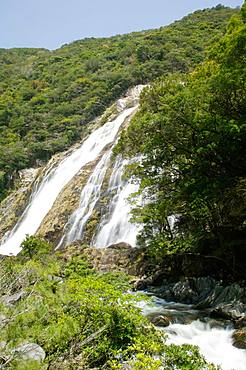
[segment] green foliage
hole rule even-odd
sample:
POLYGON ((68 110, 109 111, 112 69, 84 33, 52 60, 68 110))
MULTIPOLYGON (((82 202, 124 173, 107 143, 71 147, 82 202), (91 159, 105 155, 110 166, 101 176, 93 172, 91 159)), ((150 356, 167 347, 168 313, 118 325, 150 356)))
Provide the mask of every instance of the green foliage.
POLYGON ((245 241, 246 231, 245 227, 246 223, 245 183, 246 163, 245 141, 246 133, 246 67, 246 26, 243 20, 245 4, 242 12, 229 23, 226 35, 210 49, 208 60, 190 74, 175 74, 161 78, 150 87, 146 89, 142 95, 141 108, 132 121, 127 131, 123 134, 116 150, 133 155, 142 154, 142 162, 130 170, 140 181, 140 191, 147 196, 145 206, 135 209, 134 214, 136 220, 144 223, 144 228, 139 242, 148 246, 152 255, 160 256, 166 253, 177 253, 196 252, 208 254, 213 253, 233 263, 243 264, 246 258, 245 241), (169 215, 176 215, 176 222, 174 228, 169 227, 169 215))
POLYGON ((53 153, 67 148, 84 134, 86 124, 99 115, 117 98, 130 87, 137 84, 149 82, 159 76, 177 71, 189 71, 198 63, 204 59, 204 50, 206 46, 210 45, 213 38, 220 38, 224 31, 225 24, 230 17, 238 11, 228 8, 220 7, 196 12, 169 26, 154 30, 133 33, 126 35, 97 39, 93 38, 75 42, 69 45, 65 45, 58 50, 52 51, 41 49, 0 49, 0 171, 5 172, 4 181, 0 180, 0 197, 4 197, 6 188, 10 187, 18 171, 26 167, 35 165, 37 159, 47 161, 53 153))
POLYGON ((11 305, 0 304, 0 315, 5 318, 1 327, 0 338, 1 345, 6 343, 1 349, 1 364, 4 368, 30 370, 37 369, 90 369, 94 368, 121 369, 124 363, 129 363, 132 369, 157 369, 159 365, 168 364, 169 368, 188 368, 196 370, 204 368, 205 362, 196 349, 191 346, 178 347, 165 345, 163 333, 155 329, 142 315, 135 302, 138 298, 128 293, 129 287, 128 279, 123 273, 114 273, 100 274, 89 268, 84 256, 69 252, 50 255, 44 247, 44 240, 32 240, 28 238, 25 243, 32 255, 33 259, 28 259, 22 255, 12 258, 7 257, 1 260, 0 279, 0 298, 10 296, 15 293, 22 292, 21 298, 11 305), (42 364, 24 359, 17 355, 13 355, 14 349, 24 343, 35 343, 41 346, 46 352, 46 358, 42 364))
POLYGON ((21 246, 22 250, 20 254, 21 256, 25 257, 33 258, 34 256, 38 256, 47 254, 51 252, 52 248, 52 246, 47 242, 46 241, 35 236, 27 236, 25 240, 23 241, 21 246))

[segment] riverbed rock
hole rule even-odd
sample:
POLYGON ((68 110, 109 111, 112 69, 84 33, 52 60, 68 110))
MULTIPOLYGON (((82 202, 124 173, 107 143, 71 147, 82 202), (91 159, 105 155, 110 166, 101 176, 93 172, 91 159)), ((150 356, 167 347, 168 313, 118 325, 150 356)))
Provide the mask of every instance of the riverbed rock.
POLYGON ((200 309, 203 308, 220 306, 222 304, 228 304, 232 302, 236 302, 245 301, 246 303, 246 293, 245 289, 241 287, 237 284, 232 284, 228 286, 224 287, 220 282, 216 282, 215 285, 207 295, 206 294, 203 300, 200 300, 199 304, 196 307, 200 309))
MULTIPOLYGON (((209 277, 193 278, 188 278, 184 278, 179 281, 173 282, 168 281, 168 279, 162 280, 162 285, 156 286, 147 285, 148 290, 155 295, 168 301, 178 302, 193 305, 193 308, 200 310, 210 310, 210 316, 217 319, 224 319, 233 321, 235 327, 240 328, 246 324, 246 289, 235 283, 225 287, 221 282, 209 277)), ((140 283, 144 286, 144 282, 140 283)))
POLYGON ((163 315, 154 315, 152 316, 148 316, 149 319, 151 323, 155 325, 155 326, 164 327, 168 327, 171 322, 171 318, 163 315))
POLYGON ((237 330, 233 333, 233 345, 238 348, 241 349, 246 349, 246 326, 241 329, 237 330))
POLYGON ((237 322, 246 318, 246 305, 241 302, 237 301, 235 301, 231 303, 221 303, 214 308, 211 312, 211 316, 214 317, 220 317, 226 319, 232 320, 233 321, 237 321, 237 322))
POLYGON ((44 360, 46 355, 45 352, 42 347, 41 348, 38 344, 32 343, 24 343, 17 347, 13 350, 13 354, 24 360, 32 360, 36 361, 41 362, 44 360))
POLYGON ((164 284, 158 287, 150 287, 150 291, 152 292, 161 298, 165 299, 169 301, 179 302, 189 304, 195 304, 204 299, 207 295, 211 293, 216 286, 216 281, 209 277, 202 277, 200 278, 184 278, 177 282, 168 282, 168 280, 165 280, 164 284))
POLYGON ((151 280, 150 279, 142 278, 137 278, 133 280, 132 281, 133 289, 136 290, 145 290, 147 289, 151 282, 151 280))

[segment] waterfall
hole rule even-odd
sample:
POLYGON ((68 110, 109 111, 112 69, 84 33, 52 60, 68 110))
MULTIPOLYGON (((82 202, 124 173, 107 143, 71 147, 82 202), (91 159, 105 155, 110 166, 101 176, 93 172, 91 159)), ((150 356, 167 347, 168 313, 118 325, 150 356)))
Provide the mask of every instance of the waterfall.
POLYGON ((65 228, 69 230, 62 237, 60 242, 57 247, 58 248, 63 245, 67 245, 78 239, 82 238, 84 228, 93 211, 94 207, 100 196, 100 192, 101 188, 108 166, 111 154, 111 150, 104 154, 91 175, 87 183, 83 189, 81 194, 79 207, 74 211, 69 220, 65 228))
MULTIPOLYGON (((99 223, 96 234, 91 242, 91 246, 98 247, 106 247, 111 244, 123 242, 136 246, 136 239, 139 229, 135 224, 130 222, 130 217, 131 206, 128 200, 129 196, 138 190, 138 185, 132 183, 123 178, 125 167, 130 162, 119 157, 115 162, 112 173, 109 180, 108 188, 106 192, 106 197, 114 194, 107 207, 107 212, 102 217, 99 223)), ((107 151, 98 163, 81 192, 80 203, 78 207, 70 217, 66 226, 64 234, 56 248, 68 245, 74 241, 82 239, 84 229, 97 203, 101 196, 101 189, 105 175, 109 165, 112 150, 107 151)))
POLYGON ((56 166, 48 165, 48 169, 37 187, 34 189, 29 203, 18 222, 8 236, 2 243, 0 247, 0 254, 15 255, 21 250, 20 246, 26 235, 32 235, 36 233, 44 218, 52 207, 56 199, 61 191, 83 166, 95 160, 102 152, 105 147, 115 141, 120 128, 127 118, 131 116, 136 110, 138 106, 138 99, 143 86, 138 86, 132 89, 126 97, 118 101, 117 106, 121 111, 116 119, 108 122, 90 134, 88 138, 83 142, 79 148, 70 153, 56 166), (129 109, 129 102, 131 106, 129 109))
POLYGON ((110 179, 107 193, 110 194, 115 193, 109 205, 107 214, 103 216, 96 234, 91 243, 94 246, 99 247, 105 247, 111 244, 122 242, 126 242, 133 246, 136 246, 136 238, 139 230, 136 225, 130 222, 131 214, 130 216, 131 206, 128 200, 130 195, 138 190, 138 185, 132 183, 123 179, 123 175, 125 167, 129 162, 129 161, 119 158, 115 163, 110 179))

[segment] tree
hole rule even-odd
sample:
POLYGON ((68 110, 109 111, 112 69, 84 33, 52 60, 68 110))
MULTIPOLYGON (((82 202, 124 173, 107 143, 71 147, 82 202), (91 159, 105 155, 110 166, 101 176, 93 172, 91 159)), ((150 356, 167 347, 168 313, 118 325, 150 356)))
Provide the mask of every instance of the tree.
POLYGON ((127 152, 133 155, 142 154, 142 162, 133 169, 133 174, 140 179, 140 190, 146 194, 146 201, 143 207, 135 209, 135 218, 145 223, 140 242, 161 253, 193 252, 200 253, 212 253, 232 261, 242 262, 246 259, 245 243, 246 231, 245 224, 246 209, 245 196, 246 150, 245 146, 246 128, 245 120, 246 112, 246 71, 245 67, 246 29, 243 16, 244 6, 241 14, 230 22, 227 34, 213 48, 207 61, 189 75, 176 74, 162 78, 145 91, 142 97, 141 108, 120 140, 117 150, 127 152), (171 231, 168 219, 172 215, 176 216, 175 229, 171 231))

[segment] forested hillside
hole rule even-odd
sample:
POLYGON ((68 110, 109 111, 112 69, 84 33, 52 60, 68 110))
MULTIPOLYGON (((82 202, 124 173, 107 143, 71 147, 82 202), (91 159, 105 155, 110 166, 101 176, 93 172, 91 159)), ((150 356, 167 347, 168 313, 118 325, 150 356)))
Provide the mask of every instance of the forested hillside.
POLYGON ((84 125, 103 112, 105 108, 131 86, 152 81, 159 76, 177 72, 188 72, 204 59, 206 49, 215 39, 219 39, 225 31, 226 24, 231 16, 238 11, 219 6, 210 10, 198 11, 169 26, 154 30, 139 32, 108 38, 96 39, 92 38, 78 41, 54 51, 50 51, 43 49, 0 49, 0 197, 6 196, 6 191, 12 184, 18 170, 36 164, 37 159, 46 161, 53 153, 67 148, 74 142, 80 138, 84 130, 84 125))
POLYGON ((143 207, 135 209, 136 218, 145 225, 141 237, 142 245, 148 246, 151 254, 160 258, 167 254, 180 254, 193 253, 212 256, 224 260, 234 274, 244 275, 246 255, 245 245, 246 235, 246 187, 246 150, 245 146, 246 130, 246 10, 245 3, 240 14, 232 18, 228 26, 226 35, 212 48, 206 61, 189 74, 174 74, 161 78, 143 93, 140 110, 133 119, 127 131, 123 133, 117 149, 128 154, 142 156, 141 164, 134 167, 132 171, 141 182, 141 190, 147 201, 143 207), (170 215, 175 215, 174 227, 170 223, 170 215))

